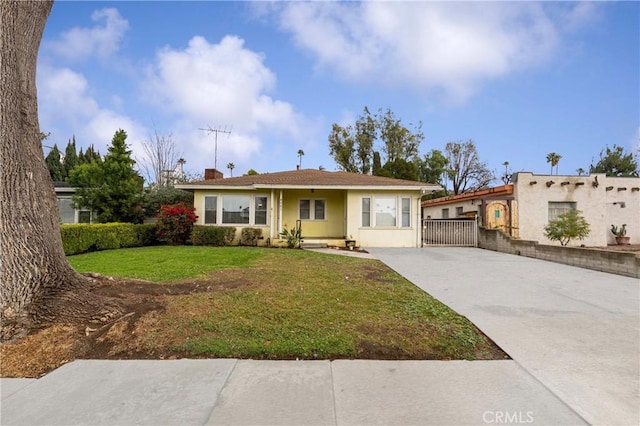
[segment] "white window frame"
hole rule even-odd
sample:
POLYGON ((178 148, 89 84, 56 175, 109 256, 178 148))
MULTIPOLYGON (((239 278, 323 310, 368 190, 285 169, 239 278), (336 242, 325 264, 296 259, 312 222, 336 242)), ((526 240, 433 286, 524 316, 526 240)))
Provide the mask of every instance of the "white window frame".
POLYGON ((552 201, 548 201, 548 220, 551 221, 557 219, 560 214, 566 213, 572 210, 577 210, 577 202, 565 201, 558 202, 552 201))
POLYGON ((327 200, 324 198, 300 198, 297 205, 298 215, 298 219, 304 221, 327 221, 327 200), (302 218, 301 215, 301 209, 300 209, 302 201, 309 201, 309 218, 302 218), (318 219, 316 217, 316 201, 320 201, 324 203, 323 214, 324 218, 318 219))
POLYGON ((216 197, 216 212, 215 223, 207 223, 203 214, 203 225, 214 226, 226 226, 249 227, 269 227, 270 214, 269 207, 270 199, 268 194, 259 193, 261 194, 230 193, 211 193, 203 195, 202 207, 205 213, 206 199, 212 197, 216 197), (249 197, 249 223, 223 223, 223 214, 222 209, 225 196, 238 196, 249 197), (266 209, 266 220, 264 224, 255 224, 256 202, 256 198, 264 198, 266 201, 265 211, 266 209))
POLYGON ((412 197, 402 196, 392 196, 378 195, 377 199, 395 199, 395 225, 380 225, 377 223, 376 196, 372 195, 366 195, 361 197, 360 198, 360 227, 368 229, 412 229, 412 224, 413 220, 412 216, 413 212, 413 208, 412 197), (363 223, 364 216, 366 213, 363 209, 363 199, 369 199, 369 224, 368 226, 363 223), (409 211, 403 211, 403 200, 407 200, 409 211), (408 226, 404 226, 404 219, 408 213, 408 226))

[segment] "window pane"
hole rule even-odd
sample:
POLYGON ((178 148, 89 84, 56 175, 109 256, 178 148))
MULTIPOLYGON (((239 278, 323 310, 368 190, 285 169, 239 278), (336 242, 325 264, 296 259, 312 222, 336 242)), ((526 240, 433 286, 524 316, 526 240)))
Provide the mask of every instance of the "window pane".
POLYGON ((75 223, 75 210, 72 205, 72 201, 71 198, 58 198, 58 203, 60 215, 60 223, 75 223))
POLYGON ((362 198, 362 227, 370 227, 371 225, 371 199, 369 198, 362 198))
POLYGON ((204 224, 217 224, 217 197, 213 196, 205 196, 205 217, 204 224))
POLYGON ((223 209, 222 224, 249 224, 250 204, 251 196, 223 196, 223 209))
POLYGON ((325 218, 325 201, 323 200, 314 200, 314 207, 315 205, 314 212, 315 214, 314 219, 317 220, 324 220, 325 218))
POLYGON ((87 210, 82 210, 84 211, 79 211, 78 216, 78 223, 87 224, 91 223, 91 212, 87 210))
POLYGON ((300 219, 305 220, 311 219, 310 218, 310 200, 300 200, 299 207, 299 215, 300 219))
POLYGON ((411 226, 410 221, 410 198, 403 198, 401 199, 402 205, 402 227, 409 227, 411 226))
POLYGON ((449 209, 447 208, 443 209, 442 210, 442 218, 444 219, 448 219, 449 217, 449 209))
POLYGON ((267 197, 255 197, 255 225, 267 225, 267 197))
POLYGON ((376 226, 396 226, 396 199, 391 197, 378 197, 375 199, 376 211, 376 226))
POLYGON ((548 211, 549 221, 557 219, 559 215, 576 209, 576 202, 548 202, 548 211))

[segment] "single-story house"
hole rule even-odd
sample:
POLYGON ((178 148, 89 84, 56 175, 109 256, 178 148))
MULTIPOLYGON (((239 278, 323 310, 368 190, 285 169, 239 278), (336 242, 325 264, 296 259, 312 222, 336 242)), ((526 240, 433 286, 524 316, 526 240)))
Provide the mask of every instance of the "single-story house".
POLYGON ((560 214, 572 209, 580 210, 590 226, 591 231, 589 236, 583 240, 573 240, 570 245, 603 246, 615 243, 615 237, 610 231, 612 225, 620 226, 626 223, 627 233, 632 244, 640 244, 640 177, 608 177, 604 174, 595 174, 578 176, 556 175, 535 175, 529 172, 520 172, 514 175, 513 183, 483 190, 423 201, 422 208, 424 218, 439 219, 467 217, 477 215, 483 226, 492 229, 498 228, 516 238, 537 241, 544 244, 555 244, 544 236, 544 226, 560 214))
POLYGON ((54 182, 54 186, 60 215, 60 223, 70 224, 85 223, 91 223, 92 219, 91 211, 86 209, 77 209, 73 207, 72 197, 76 192, 76 188, 71 187, 67 182, 54 182))
MULTIPOLYGON (((422 195, 441 189, 440 185, 339 171, 334 172, 311 169, 296 170, 226 178, 208 179, 198 182, 176 185, 176 188, 194 192, 194 203, 199 225, 234 226, 239 230, 245 227, 262 228, 264 240, 277 245, 280 241, 280 232, 285 228, 290 229, 299 224, 304 243, 321 243, 331 245, 344 245, 345 240, 355 240, 357 246, 372 247, 419 247, 421 243, 420 203, 422 195)), ((204 176, 213 176, 212 172, 204 176)))

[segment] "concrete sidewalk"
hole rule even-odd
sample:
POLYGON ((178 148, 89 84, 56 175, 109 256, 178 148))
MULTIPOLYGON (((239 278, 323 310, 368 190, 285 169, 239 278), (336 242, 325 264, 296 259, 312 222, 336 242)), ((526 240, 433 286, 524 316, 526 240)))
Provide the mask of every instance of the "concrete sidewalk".
POLYGON ((370 253, 430 294, 468 318, 512 357, 515 361, 591 424, 640 425, 640 280, 523 257, 478 249, 449 247, 414 249, 369 249, 370 253))
POLYGON ((259 361, 228 359, 208 360, 140 361, 74 361, 39 379, 1 379, 1 425, 347 425, 448 425, 507 423, 550 424, 585 424, 580 417, 513 361, 295 361, 259 361))

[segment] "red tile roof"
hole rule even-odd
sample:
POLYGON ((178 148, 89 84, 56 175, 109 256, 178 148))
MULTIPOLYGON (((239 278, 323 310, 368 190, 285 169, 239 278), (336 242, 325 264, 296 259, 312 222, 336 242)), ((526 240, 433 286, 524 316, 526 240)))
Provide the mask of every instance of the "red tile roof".
POLYGON ((253 187, 257 188, 272 187, 280 188, 337 187, 368 187, 437 190, 441 189, 439 185, 421 182, 338 171, 331 172, 313 169, 296 170, 226 178, 207 180, 178 185, 177 188, 194 190, 207 188, 242 187, 253 187))

